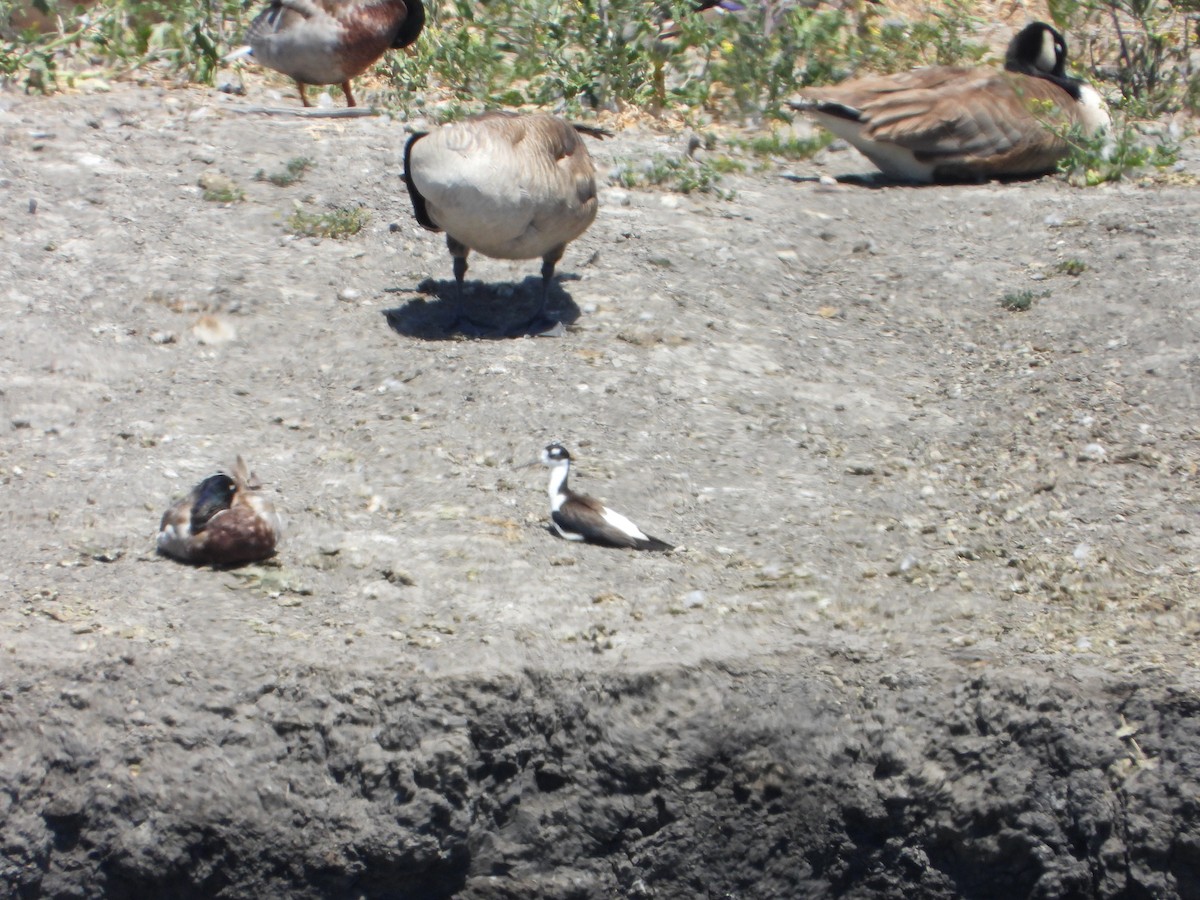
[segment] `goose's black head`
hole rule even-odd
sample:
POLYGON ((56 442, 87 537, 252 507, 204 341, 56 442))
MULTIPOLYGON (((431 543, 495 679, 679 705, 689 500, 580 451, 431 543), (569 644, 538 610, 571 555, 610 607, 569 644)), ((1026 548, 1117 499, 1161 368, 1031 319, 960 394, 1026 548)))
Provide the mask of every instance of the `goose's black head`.
POLYGON ((1067 49, 1065 38, 1051 26, 1042 22, 1034 22, 1024 28, 1013 37, 1007 48, 1005 66, 1006 71, 1064 80, 1067 49))

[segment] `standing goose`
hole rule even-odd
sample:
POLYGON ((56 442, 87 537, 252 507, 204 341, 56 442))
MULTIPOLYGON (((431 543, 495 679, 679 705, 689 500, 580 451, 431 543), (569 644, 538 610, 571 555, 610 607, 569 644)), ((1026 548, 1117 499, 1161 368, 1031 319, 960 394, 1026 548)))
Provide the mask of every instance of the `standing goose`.
POLYGON ((203 480, 184 498, 172 505, 162 517, 157 542, 158 552, 183 561, 198 564, 229 565, 265 559, 273 555, 282 529, 282 521, 270 500, 260 492, 261 486, 249 471, 242 457, 238 455, 232 476, 220 472, 203 480))
POLYGON ((806 89, 791 105, 857 148, 889 177, 916 182, 977 181, 997 177, 1033 176, 1052 172, 1071 147, 1059 134, 1076 126, 1087 136, 1109 127, 1110 121, 1104 102, 1093 88, 1065 74, 1066 44, 1062 35, 1045 23, 1035 22, 1022 29, 1009 43, 1004 70, 943 66, 920 68, 904 73, 859 78, 830 87, 806 89))
POLYGON ((600 138, 608 132, 572 124, 549 114, 523 115, 493 110, 427 132, 413 134, 404 152, 404 178, 418 223, 431 231, 445 231, 457 288, 460 321, 463 285, 470 250, 495 258, 519 260, 539 257, 543 259, 541 304, 529 324, 543 320, 555 267, 568 243, 583 234, 595 219, 598 206, 594 164, 579 132, 600 138))
POLYGON ((653 551, 667 551, 675 549, 672 545, 647 535, 632 521, 593 498, 570 490, 567 484, 572 457, 562 444, 552 443, 545 447, 541 455, 541 462, 552 469, 548 487, 553 528, 562 538, 573 541, 585 541, 614 547, 653 551))
POLYGON ((421 0, 274 0, 253 20, 247 32, 247 45, 227 56, 227 60, 247 56, 264 65, 288 75, 296 81, 303 105, 310 106, 305 91, 306 84, 340 84, 350 107, 356 106, 350 81, 366 70, 389 49, 409 46, 416 40, 424 25, 425 13, 421 0))

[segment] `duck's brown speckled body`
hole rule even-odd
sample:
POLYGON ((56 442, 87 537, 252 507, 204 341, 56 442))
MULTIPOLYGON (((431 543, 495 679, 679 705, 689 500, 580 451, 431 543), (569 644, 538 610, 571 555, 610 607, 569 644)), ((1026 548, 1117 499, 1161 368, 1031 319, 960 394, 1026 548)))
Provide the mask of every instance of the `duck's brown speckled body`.
POLYGON ((219 473, 202 480, 188 495, 171 506, 161 519, 157 542, 159 552, 186 562, 200 564, 227 565, 262 560, 273 555, 282 530, 282 520, 269 499, 260 490, 260 486, 249 471, 243 459, 239 456, 231 474, 219 473))

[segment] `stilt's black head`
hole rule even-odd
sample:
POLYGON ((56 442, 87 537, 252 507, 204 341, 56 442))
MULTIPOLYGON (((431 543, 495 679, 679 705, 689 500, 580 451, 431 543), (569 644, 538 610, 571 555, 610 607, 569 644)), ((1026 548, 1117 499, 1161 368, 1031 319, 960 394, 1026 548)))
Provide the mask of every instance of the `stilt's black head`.
POLYGON ((571 462, 571 456, 564 446, 558 443, 551 443, 545 447, 542 453, 542 462, 548 466, 553 466, 563 462, 571 462))

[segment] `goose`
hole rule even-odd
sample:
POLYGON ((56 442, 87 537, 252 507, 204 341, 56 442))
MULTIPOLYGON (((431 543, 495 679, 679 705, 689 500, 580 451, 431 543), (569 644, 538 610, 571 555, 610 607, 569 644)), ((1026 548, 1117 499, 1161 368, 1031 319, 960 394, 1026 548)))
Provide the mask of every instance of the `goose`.
POLYGON ((498 259, 543 259, 541 306, 527 325, 544 320, 554 270, 568 243, 583 234, 596 218, 598 205, 594 163, 579 133, 601 138, 609 135, 603 130, 570 123, 550 114, 522 115, 505 111, 490 111, 411 136, 404 149, 404 178, 417 222, 426 229, 444 233, 452 259, 459 307, 457 322, 462 322, 463 284, 470 250, 498 259))
POLYGON ((310 106, 304 87, 309 84, 340 84, 350 107, 357 106, 351 88, 351 80, 366 70, 389 49, 407 47, 415 42, 424 25, 425 11, 421 0, 273 0, 250 24, 246 37, 247 44, 227 56, 226 61, 247 57, 296 80, 303 106, 310 106))
POLYGON ((282 520, 269 499, 260 492, 261 487, 239 454, 231 475, 221 472, 208 477, 195 486, 188 495, 175 503, 163 514, 157 539, 157 548, 160 553, 182 561, 197 564, 230 565, 265 559, 273 555, 282 530, 282 520))
POLYGON ((613 547, 652 551, 671 551, 674 546, 648 535, 629 519, 593 498, 571 490, 567 484, 572 458, 569 452, 562 444, 552 443, 543 448, 540 461, 551 469, 548 491, 551 505, 552 527, 560 537, 573 541, 584 541, 613 547))
POLYGON ((1088 136, 1109 127, 1110 119, 1104 101, 1092 87, 1065 74, 1067 47, 1062 35, 1046 23, 1033 22, 1016 34, 1008 45, 1004 70, 947 66, 919 68, 905 73, 863 77, 828 87, 807 89, 790 105, 857 148, 888 177, 914 182, 977 181, 1000 177, 1028 177, 1052 172, 1071 147, 1060 134, 1076 127, 1088 136))

